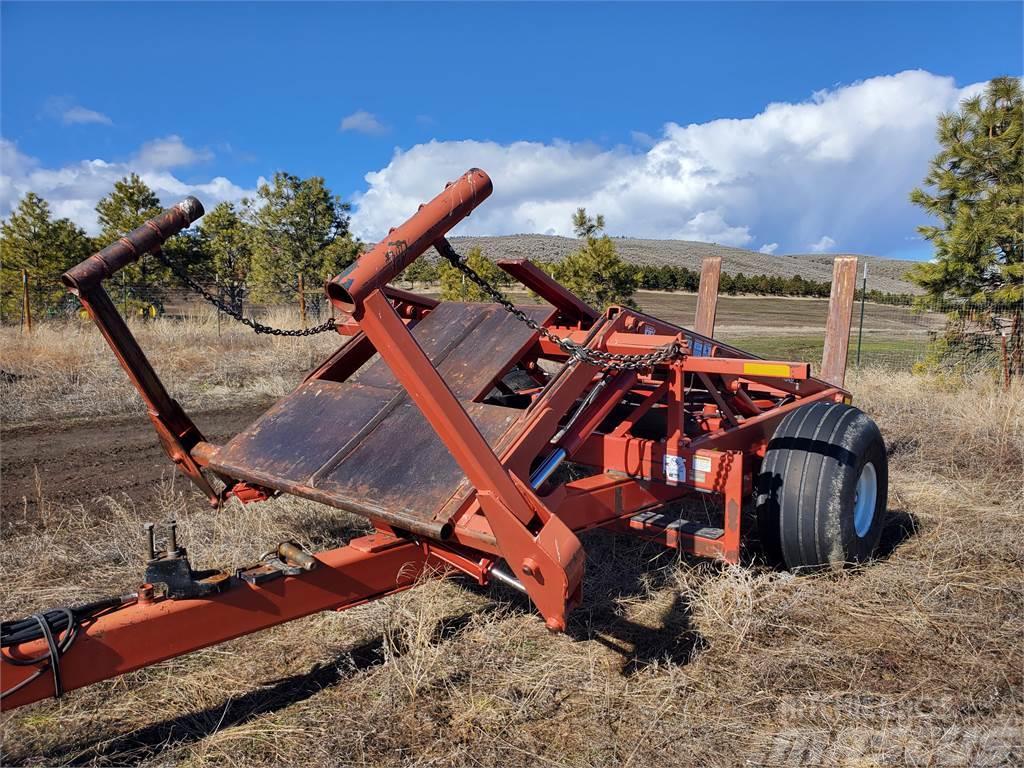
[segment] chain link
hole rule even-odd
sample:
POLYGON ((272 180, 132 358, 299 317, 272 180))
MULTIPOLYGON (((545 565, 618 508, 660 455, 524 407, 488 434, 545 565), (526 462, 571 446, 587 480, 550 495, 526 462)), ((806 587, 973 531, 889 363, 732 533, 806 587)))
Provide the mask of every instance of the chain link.
POLYGON ((218 309, 239 322, 251 328, 255 333, 286 337, 305 337, 336 330, 336 324, 334 318, 330 318, 323 323, 308 329, 290 330, 277 328, 260 323, 253 319, 245 317, 239 310, 208 291, 185 271, 166 257, 160 249, 153 253, 168 268, 190 289, 218 309))
POLYGON ((458 254, 447 240, 443 238, 434 244, 440 255, 510 314, 566 352, 571 359, 591 364, 607 370, 641 370, 676 359, 682 355, 683 350, 679 342, 673 342, 644 354, 621 354, 592 349, 557 335, 535 321, 515 306, 499 291, 468 265, 462 256, 458 254))

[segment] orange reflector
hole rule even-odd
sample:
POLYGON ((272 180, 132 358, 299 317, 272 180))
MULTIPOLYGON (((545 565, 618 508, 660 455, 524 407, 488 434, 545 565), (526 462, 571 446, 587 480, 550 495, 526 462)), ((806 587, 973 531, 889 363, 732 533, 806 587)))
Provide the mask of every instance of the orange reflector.
POLYGON ((778 377, 787 378, 791 376, 791 371, 790 366, 784 364, 758 363, 750 362, 743 365, 743 372, 745 375, 778 377))

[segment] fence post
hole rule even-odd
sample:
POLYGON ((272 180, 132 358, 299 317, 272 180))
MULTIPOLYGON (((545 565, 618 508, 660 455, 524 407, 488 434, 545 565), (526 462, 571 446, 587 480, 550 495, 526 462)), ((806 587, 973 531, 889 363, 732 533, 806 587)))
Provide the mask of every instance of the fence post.
POLYGON ((865 309, 866 293, 866 285, 868 269, 868 265, 865 260, 863 267, 860 313, 856 359, 856 367, 859 369, 861 361, 861 352, 865 309))
POLYGON ((32 322, 29 287, 29 275, 27 269, 22 269, 22 276, 23 298, 23 313, 25 329, 30 335, 32 332, 32 322))
POLYGON ((299 305, 302 327, 305 330, 307 326, 306 305, 304 293, 304 279, 302 273, 299 273, 298 278, 298 291, 299 305))

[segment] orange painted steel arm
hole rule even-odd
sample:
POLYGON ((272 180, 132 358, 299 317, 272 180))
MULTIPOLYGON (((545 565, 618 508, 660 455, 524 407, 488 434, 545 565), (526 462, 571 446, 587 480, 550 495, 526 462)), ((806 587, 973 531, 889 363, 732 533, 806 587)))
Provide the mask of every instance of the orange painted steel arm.
POLYGON ((372 291, 385 285, 470 213, 491 194, 493 187, 490 179, 484 171, 475 168, 468 171, 432 200, 424 205, 402 225, 390 231, 386 237, 341 274, 328 281, 325 287, 328 296, 341 310, 352 313, 372 291))
MULTIPOLYGON (((65 273, 62 280, 70 292, 76 295, 95 323, 146 405, 148 415, 167 454, 180 470, 196 484, 214 506, 218 503, 218 495, 190 455, 191 449, 204 438, 176 401, 172 399, 103 287, 101 282, 125 266, 162 247, 165 241, 203 215, 203 206, 194 198, 190 197, 163 212, 111 245, 86 259, 65 273)), ((229 485, 231 479, 222 477, 229 485)))
POLYGON ((566 317, 578 322, 592 323, 599 316, 598 312, 552 278, 528 259, 502 260, 496 262, 498 266, 557 309, 566 317))
POLYGON ((85 291, 100 284, 103 280, 112 276, 123 267, 162 247, 165 241, 203 216, 204 208, 195 197, 188 197, 160 214, 100 251, 92 255, 62 275, 62 282, 74 293, 85 291))
POLYGON ((549 512, 537 498, 506 469, 399 317, 383 292, 376 290, 367 295, 354 316, 378 352, 458 463, 477 492, 478 498, 505 559, 522 582, 551 629, 564 631, 568 605, 577 599, 582 578, 584 553, 581 544, 571 530, 549 512))
MULTIPOLYGON (((379 543, 385 538, 378 534, 355 540, 348 546, 316 554, 319 567, 294 577, 281 577, 257 586, 239 581, 223 593, 200 599, 177 600, 163 599, 146 604, 138 602, 101 616, 88 624, 61 659, 61 674, 65 691, 82 687, 137 669, 321 611, 344 609, 414 586, 428 559, 423 546, 386 536, 391 542, 379 543)), ((3 689, 9 689, 36 672, 37 666, 17 666, 5 661, 11 650, 16 658, 30 658, 46 653, 46 642, 41 640, 4 650, 0 663, 3 689)), ((32 683, 0 701, 3 712, 54 695, 53 677, 49 670, 32 683)))

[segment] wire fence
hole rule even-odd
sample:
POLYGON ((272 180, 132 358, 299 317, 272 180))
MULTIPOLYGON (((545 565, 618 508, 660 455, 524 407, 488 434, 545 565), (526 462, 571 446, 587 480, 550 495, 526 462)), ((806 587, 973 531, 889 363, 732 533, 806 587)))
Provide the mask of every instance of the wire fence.
MULTIPOLYGON (((1024 376, 1024 302, 1006 304, 922 301, 909 305, 861 301, 859 294, 854 307, 849 349, 849 367, 878 366, 894 370, 936 368, 951 371, 992 370, 1004 375, 1024 376)), ((771 296, 723 296, 719 298, 716 337, 767 359, 820 361, 828 300, 771 296)), ((110 297, 129 322, 214 320, 218 335, 233 327, 236 321, 186 288, 158 288, 112 281, 107 287, 110 297)), ((291 329, 312 328, 337 314, 320 288, 255 299, 239 299, 224 291, 219 297, 254 320, 291 329)), ((88 318, 73 295, 59 294, 32 309, 33 299, 6 306, 3 324, 28 330, 30 323, 88 318)), ((695 294, 641 291, 635 297, 641 310, 683 326, 692 325, 696 301, 695 294)), ((528 292, 506 289, 513 301, 524 304, 536 301, 528 292)), ((437 286, 415 284, 414 289, 437 296, 437 286)))

